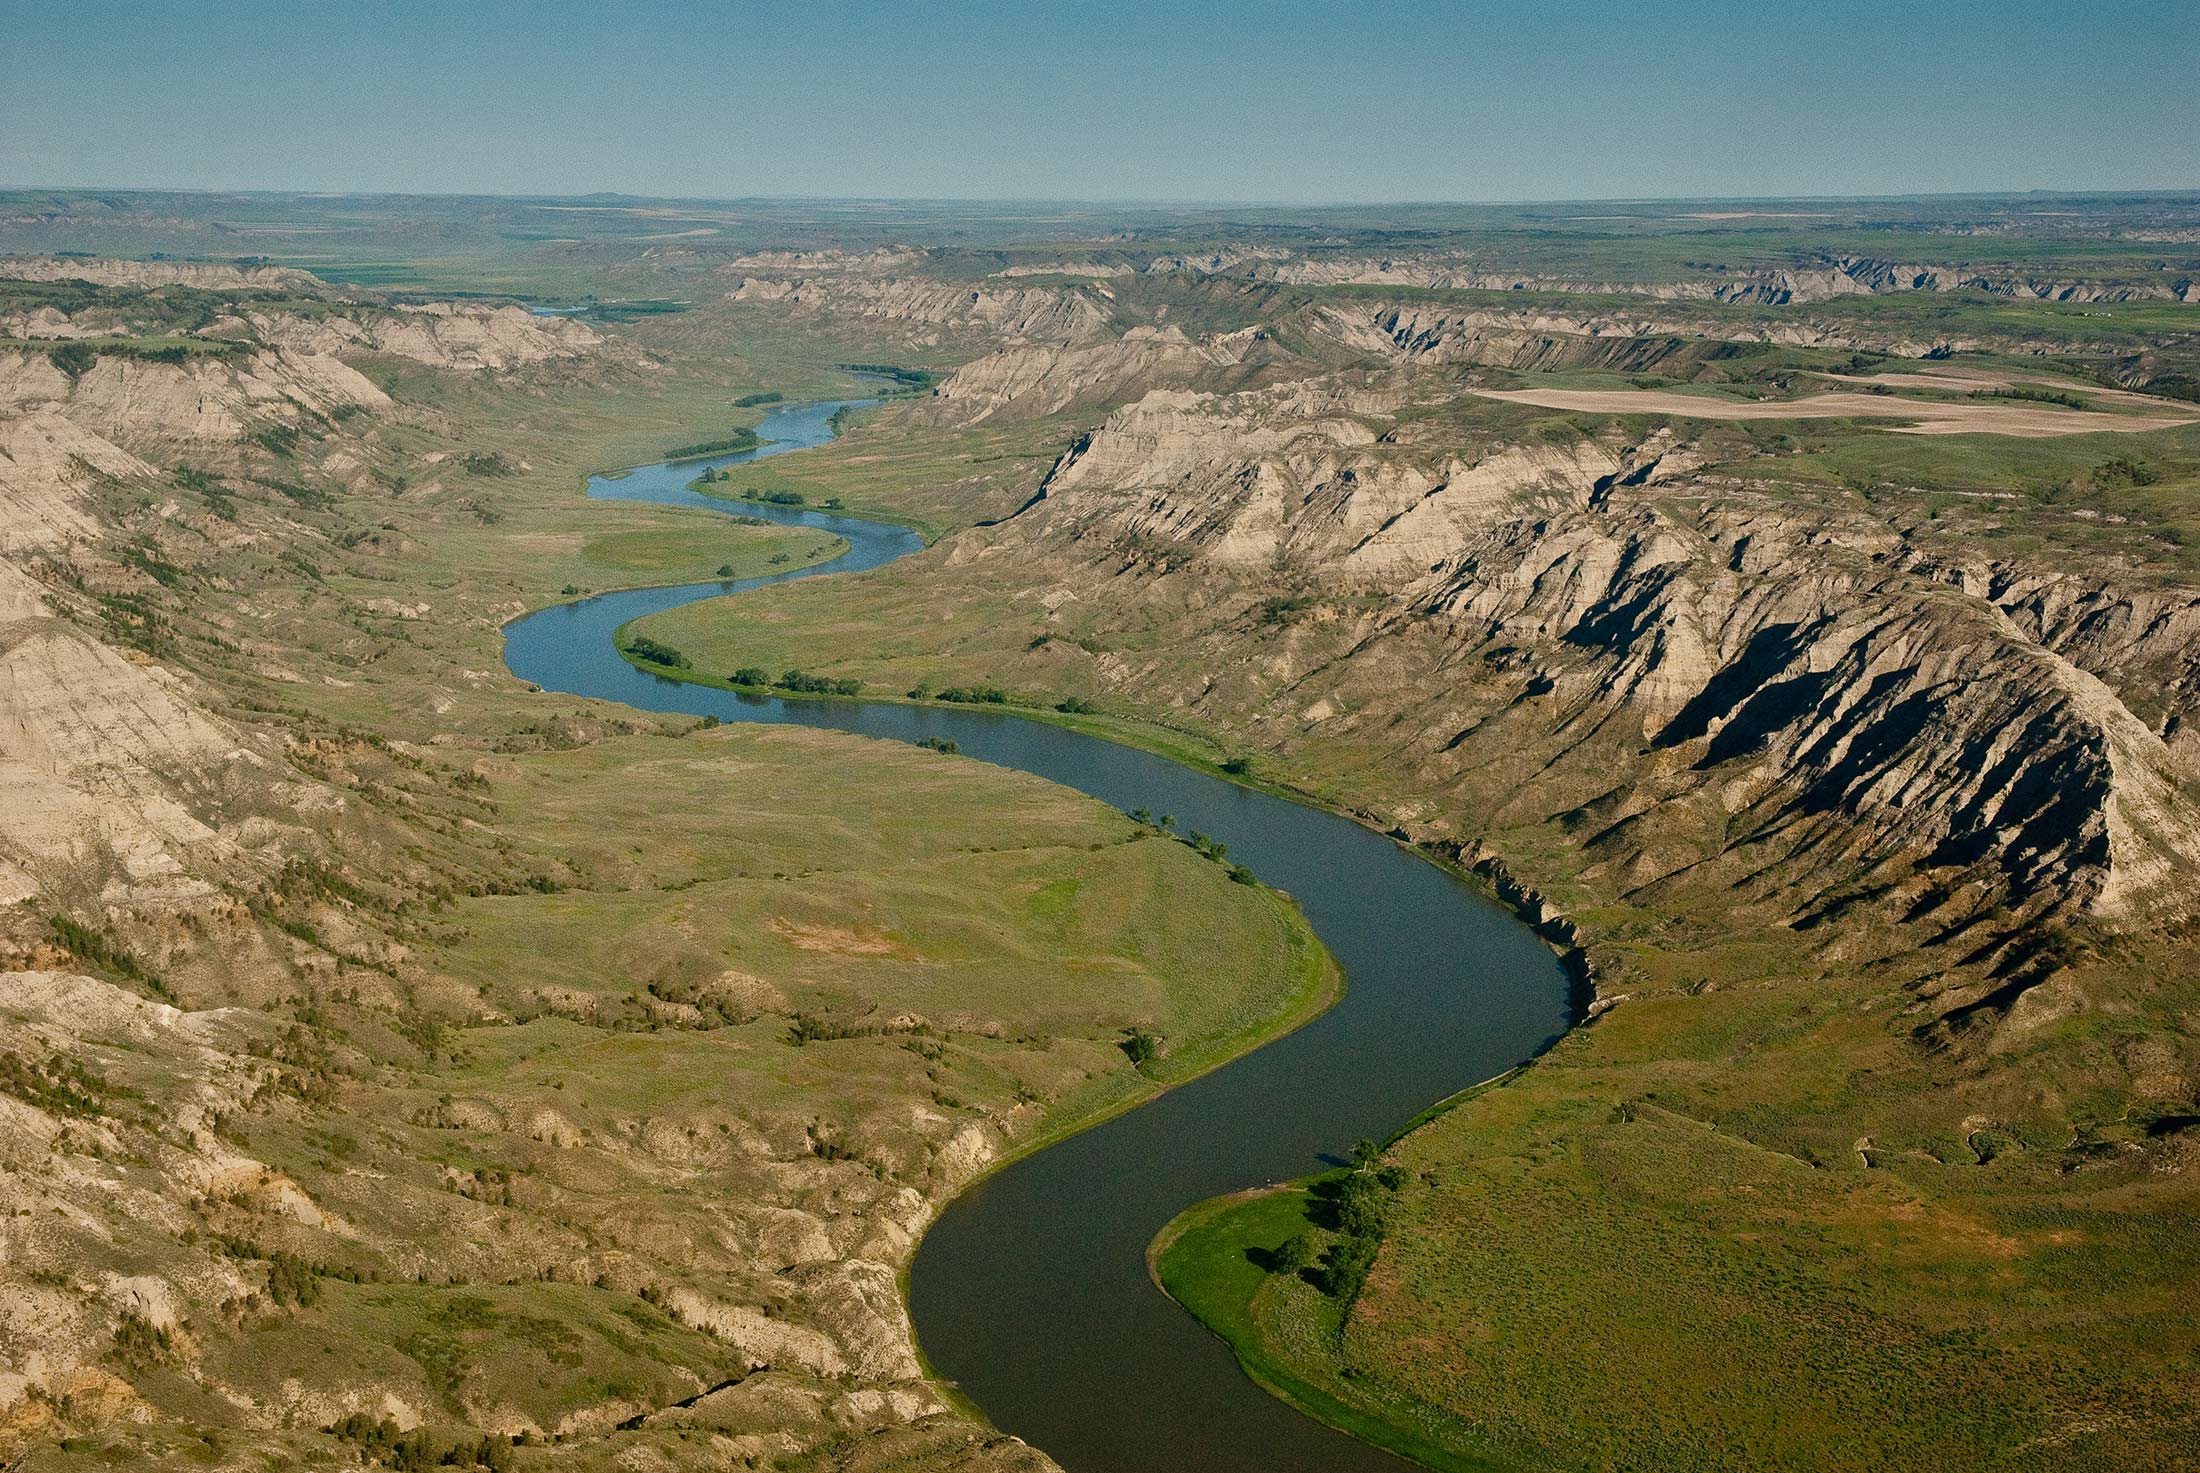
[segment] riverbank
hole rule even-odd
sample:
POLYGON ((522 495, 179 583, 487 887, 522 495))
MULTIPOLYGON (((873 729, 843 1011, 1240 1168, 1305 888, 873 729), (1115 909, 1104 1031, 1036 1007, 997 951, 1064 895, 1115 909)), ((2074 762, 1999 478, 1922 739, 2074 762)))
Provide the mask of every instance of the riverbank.
POLYGON ((868 690, 853 695, 789 690, 775 685, 750 685, 698 670, 655 662, 629 644, 639 624, 654 612, 619 625, 614 635, 618 655, 636 670, 654 677, 760 699, 895 705, 934 710, 987 710, 1019 720, 1041 723, 1145 752, 1248 790, 1328 813, 1392 840, 1402 848, 1455 875, 1504 908, 1547 943, 1568 975, 1571 1023, 1587 1021, 1598 1009, 1594 962, 1577 927, 1544 893, 1518 878, 1498 855, 1481 844, 1434 837, 1416 838, 1410 830, 1298 786, 1229 767, 1234 755, 1227 745, 1162 722, 1113 713, 1071 712, 1020 704, 990 707, 868 690))
POLYGON ((1350 1309, 1294 1273, 1272 1271, 1266 1264, 1288 1242, 1302 1235, 1324 1243, 1329 1237, 1315 1222, 1312 1180, 1253 1190, 1197 1204, 1166 1225, 1147 1253, 1149 1270, 1159 1288, 1228 1346, 1250 1381, 1299 1411, 1371 1445, 1443 1473, 1498 1473, 1513 1466, 1474 1458, 1416 1431, 1401 1417, 1384 1415, 1352 1399, 1350 1388, 1326 1373, 1322 1356, 1294 1357, 1292 1346, 1335 1339, 1350 1309))
MULTIPOLYGON (((601 598, 545 611, 511 625, 508 664, 546 687, 689 716, 822 727, 913 742, 951 742, 969 755, 1068 784, 1127 812, 1172 815, 1181 834, 1199 830, 1225 884, 1236 865, 1289 893, 1352 987, 1309 986, 1335 969, 1300 969, 1291 986, 1188 1048, 1168 1048, 1151 1072, 1098 1083, 1056 1105, 1061 1130, 1042 1130, 954 1197, 920 1241, 905 1276, 911 1313, 934 1376, 958 1387, 992 1421, 1078 1470, 1170 1466, 1329 1470, 1385 1467, 1385 1456, 1298 1415, 1250 1384, 1200 1327, 1150 1285, 1143 1258, 1153 1231, 1187 1204, 1252 1181, 1298 1175, 1360 1134, 1381 1134, 1459 1086, 1535 1053, 1567 1026, 1565 976, 1546 945, 1437 863, 1365 822, 1279 795, 1219 750, 1186 750, 1113 717, 919 701, 789 698, 622 657, 615 634, 634 619, 729 590, 709 585, 601 598), (1138 1446, 1125 1447, 1099 1387, 1136 1395, 1149 1412, 1138 1446), (1190 762, 1155 755, 1172 746, 1190 762)), ((877 567, 921 546, 915 536, 833 512, 749 504, 766 518, 838 532, 853 544, 844 560, 782 577, 877 567)), ((707 505, 666 468, 591 487, 597 495, 707 505)))
MULTIPOLYGON (((1309 1273, 1278 1263, 1285 1244, 1304 1238, 1309 1256, 1329 1251, 1338 1236, 1323 1224, 1317 1192, 1343 1174, 1333 1171, 1270 1187, 1229 1194, 1188 1207, 1156 1234, 1146 1254, 1154 1284, 1228 1346, 1251 1381, 1301 1411, 1359 1439, 1442 1473, 1511 1473, 1522 1465, 1478 1455, 1471 1446, 1469 1431, 1433 1407, 1374 1401, 1364 1384, 1347 1379, 1334 1352, 1358 1294, 1332 1295, 1311 1281, 1309 1273)), ((1532 1068, 1532 1061, 1463 1090, 1408 1121, 1384 1145, 1386 1149, 1442 1116, 1532 1068)))

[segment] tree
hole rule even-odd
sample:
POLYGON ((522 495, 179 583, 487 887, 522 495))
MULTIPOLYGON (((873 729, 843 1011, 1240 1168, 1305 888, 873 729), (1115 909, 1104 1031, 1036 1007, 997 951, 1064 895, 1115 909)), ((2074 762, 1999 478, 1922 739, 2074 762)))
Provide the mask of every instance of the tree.
POLYGON ((1280 1245, 1271 1255, 1270 1266, 1272 1272, 1297 1276, 1314 1267, 1319 1260, 1320 1252, 1311 1233, 1301 1232, 1280 1245))

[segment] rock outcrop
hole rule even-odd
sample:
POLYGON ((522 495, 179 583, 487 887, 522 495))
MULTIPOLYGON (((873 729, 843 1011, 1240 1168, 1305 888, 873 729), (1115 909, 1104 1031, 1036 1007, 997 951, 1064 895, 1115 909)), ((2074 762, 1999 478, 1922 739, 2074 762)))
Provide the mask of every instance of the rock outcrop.
POLYGON ((1371 285, 1443 290, 1535 291, 1594 296, 1629 296, 1668 301, 1698 301, 1744 305, 1800 305, 1859 295, 1962 291, 2057 302, 2200 301, 2200 281, 2184 275, 2145 280, 2048 277, 1954 265, 1913 264, 1859 255, 1813 255, 1785 268, 1692 268, 1691 275, 1669 280, 1595 279, 1507 269, 1473 253, 1386 256, 1337 253, 1261 263, 1249 273, 1255 278, 1299 285, 1371 285))
POLYGON ((956 336, 981 336, 988 341, 1064 345, 1091 342, 1107 333, 1108 314, 1104 304, 1082 288, 965 286, 919 277, 852 275, 746 278, 727 295, 732 302, 774 304, 797 316, 837 316, 904 337, 914 344, 931 345, 956 336))
POLYGON ((1032 566, 1033 590, 1074 588, 1079 618, 1107 606, 1164 623, 1180 646, 1167 661, 1109 655, 1098 669, 1145 699, 1176 698, 1286 748, 1348 728, 1491 825, 1556 816, 1608 887, 1636 898, 1709 887, 1832 947, 1863 916, 1927 960, 1920 988, 1938 1025, 1957 1032, 2004 1017, 2039 976, 2042 939, 2071 924, 2152 926, 2192 911, 2200 867, 2200 809, 2191 798, 2194 594, 2131 594, 2003 569, 1956 570, 1919 555, 1898 532, 1865 517, 1794 508, 1729 481, 1696 485, 1693 453, 1666 433, 1639 445, 1589 437, 1462 444, 1407 413, 1406 391, 1377 379, 1357 390, 1311 382, 1222 396, 1160 389, 1117 411, 1055 467, 1035 503, 963 556, 1032 566))
POLYGON ((248 312, 209 327, 208 336, 245 335, 305 356, 328 357, 349 353, 377 352, 410 359, 433 367, 462 372, 505 371, 550 361, 585 357, 605 350, 605 339, 585 325, 563 316, 538 316, 516 306, 491 308, 468 304, 430 303, 351 315, 330 314, 307 318, 293 314, 248 312))
POLYGON ((328 285, 305 270, 265 265, 159 260, 146 261, 72 256, 17 256, 0 259, 0 278, 35 281, 84 281, 95 285, 141 288, 179 286, 218 291, 277 291, 288 294, 328 295, 328 285))
POLYGON ((1217 376, 1258 367, 1269 355, 1261 351, 1266 337, 1257 328, 1195 341, 1174 326, 1133 328, 1122 336, 1086 346, 1017 347, 995 352, 963 366, 937 387, 929 412, 948 423, 975 424, 997 419, 1037 419, 1066 410, 1119 402, 1160 384, 1208 382, 1217 376))

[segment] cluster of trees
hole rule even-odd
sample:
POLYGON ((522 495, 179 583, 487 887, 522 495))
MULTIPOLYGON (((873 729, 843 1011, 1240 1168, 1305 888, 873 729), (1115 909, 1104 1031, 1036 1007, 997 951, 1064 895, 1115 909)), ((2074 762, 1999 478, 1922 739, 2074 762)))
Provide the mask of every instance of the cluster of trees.
POLYGON ((896 392, 919 392, 929 389, 935 381, 936 375, 929 371, 884 364, 864 363, 844 363, 837 366, 845 370, 891 378, 896 392))
POLYGON ((741 492, 744 499, 777 505, 790 506, 802 506, 807 504, 807 498, 803 493, 791 490, 777 490, 767 491, 760 488, 751 487, 741 492))
POLYGON ((700 458, 721 454, 736 453, 756 448, 764 443, 753 429, 743 428, 723 438, 677 448, 667 453, 665 459, 673 461, 700 458))
MULTIPOLYGON (((913 700, 931 700, 961 704, 1015 706, 1030 706, 1044 704, 1045 697, 1034 699, 1018 696, 996 685, 987 684, 952 686, 935 690, 927 682, 909 690, 906 695, 913 700)), ((1052 703, 1052 710, 1067 714, 1098 714, 1099 708, 1091 702, 1079 696, 1069 695, 1052 703)))
MULTIPOLYGON (((1017 704, 1006 691, 995 685, 951 687, 929 693, 931 699, 952 703, 1002 705, 1017 704)), ((920 687, 910 693, 911 699, 923 699, 928 693, 920 687)))
POLYGON ((1134 1066, 1142 1070, 1160 1057, 1162 1041, 1159 1036, 1145 1029, 1133 1028, 1125 1030, 1125 1035, 1119 1045, 1134 1066))
POLYGON ((742 396, 733 401, 735 406, 745 408, 781 402, 784 395, 778 391, 761 391, 742 396))
POLYGON ((393 1419, 353 1413, 324 1428, 328 1434, 358 1447, 367 1459, 403 1473, 421 1473, 440 1468, 484 1468, 500 1473, 514 1466, 511 1451, 515 1438, 484 1434, 472 1441, 443 1442, 424 1429, 404 1433, 393 1419))
POLYGON ((129 950, 100 932, 59 914, 48 917, 50 932, 57 943, 74 956, 112 974, 132 981, 147 983, 153 980, 140 961, 129 950))
POLYGON ((773 684, 782 689, 797 693, 830 695, 850 697, 860 695, 863 682, 852 678, 835 678, 818 675, 791 668, 782 672, 773 684))
POLYGON ((266 426, 253 432, 250 438, 270 453, 285 458, 291 457, 302 438, 302 432, 294 426, 277 424, 266 426))
POLYGON ((1406 1179, 1403 1169, 1380 1162, 1381 1147, 1366 1139, 1354 1147, 1352 1167, 1346 1172, 1317 1184, 1314 1189, 1317 1219, 1332 1235, 1324 1247, 1311 1232, 1301 1232, 1269 1254, 1269 1271, 1303 1276, 1330 1297, 1348 1301, 1358 1293, 1380 1249, 1397 1193, 1406 1179))
POLYGON ((2076 394, 2059 391, 2020 387, 1991 391, 1984 397, 2046 403, 2081 410, 2092 408, 2090 401, 2076 394))
POLYGON ((12 1052, 0 1053, 0 1091, 53 1114, 87 1116, 99 1111, 104 1087, 79 1064, 56 1052, 43 1061, 12 1052))
POLYGON ((625 646, 626 651, 637 659, 664 667, 675 669, 685 669, 690 667, 691 663, 688 657, 678 649, 643 635, 634 635, 629 638, 625 646))
POLYGON ((947 755, 958 755, 961 750, 958 743, 950 739, 928 736, 921 739, 916 743, 919 747, 947 755))
MULTIPOLYGON (((1234 882, 1250 886, 1258 883, 1256 876, 1247 866, 1228 861, 1228 845, 1194 829, 1186 837, 1186 842, 1203 857, 1226 867, 1230 877, 1234 882)), ((1163 824, 1165 828, 1169 820, 1165 818, 1163 824)))
POLYGON ((477 476, 507 476, 517 473, 518 466, 500 450, 468 452, 459 458, 459 464, 467 474, 477 476))

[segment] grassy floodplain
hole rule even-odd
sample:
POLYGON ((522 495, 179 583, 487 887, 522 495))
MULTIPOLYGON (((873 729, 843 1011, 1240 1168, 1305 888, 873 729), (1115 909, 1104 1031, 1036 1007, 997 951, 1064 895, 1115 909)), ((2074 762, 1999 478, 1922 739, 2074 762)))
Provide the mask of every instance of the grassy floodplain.
MULTIPOLYGON (((1410 1177, 1380 1259, 1350 1311, 1304 1283, 1274 1280, 1245 1255, 1303 1214, 1284 1197, 1207 1204, 1179 1222, 1157 1268, 1164 1284, 1235 1347, 1257 1380, 1342 1427, 1439 1468, 1717 1466, 1722 1447, 1813 1470, 1962 1465, 1982 1446, 2019 1447, 2011 1467, 2159 1468, 2193 1409, 2159 1399, 2165 1370, 2189 1356, 2191 1284, 2169 1242, 2192 1219, 2176 1177, 2134 1182, 2078 1207, 2063 1199, 2054 1155, 2065 1145, 2041 1100, 2089 1100, 2081 1059, 2136 1046, 2142 1025, 2075 1018, 2010 1074, 1969 1084, 1959 1108, 1934 1084, 1932 1067, 1879 1013, 1871 979, 1816 958, 1792 933, 1724 920, 1716 894, 1622 903, 1575 879, 1583 858, 1546 826, 1514 821, 1487 836, 1600 940, 1597 953, 1635 998, 1507 1082, 1424 1124, 1391 1150, 1410 1177), (2079 1452, 2058 1436, 2071 1407, 2095 1408, 2079 1452), (2012 1123, 1972 1140, 1959 1127, 1968 1111, 2012 1123), (1675 1345, 1728 1346, 1727 1357, 1679 1356, 1675 1345)), ((926 558, 833 588, 790 586, 734 603, 698 603, 640 623, 711 673, 750 664, 861 679, 874 692, 998 684, 1037 719, 1109 722, 1126 739, 1219 760, 1258 727, 1261 693, 1230 686, 1189 712, 1163 702, 1199 683, 1165 656, 1215 638, 1211 611, 1039 604, 1013 583, 940 576, 926 558), (1096 670, 1100 660, 1137 660, 1153 699, 1132 698, 1096 670), (1053 712, 1070 695, 1100 706, 1095 718, 1053 712)), ((2056 546, 2114 558, 2145 582, 2188 569, 2200 436, 2194 426, 2046 439, 1898 435, 1868 423, 1526 415, 1520 406, 1468 401, 1443 413, 1469 436, 1642 437, 1675 426, 1727 473, 1798 509, 1869 507, 1927 546, 1971 545, 2009 556, 2056 546)), ((1346 810, 1382 812, 1461 800, 1386 759, 1380 731, 1330 728, 1258 752, 1261 775, 1346 810)), ((867 453, 864 435, 787 460, 806 485, 832 495, 840 459, 867 453)), ((2084 1134, 2104 1151, 2145 1136, 2147 1111, 2111 1103, 2084 1134)), ((1972 369, 2049 393, 2099 392, 2032 365, 1985 360, 1972 369)), ((1632 379, 1584 374, 1548 380, 1633 387, 1632 379)), ((2084 975, 2125 996, 2105 960, 2084 975)), ((1902 391, 1969 401, 1977 391, 1926 387, 1902 391)), ((1340 597, 1323 601, 1331 620, 1358 612, 1340 597)))

